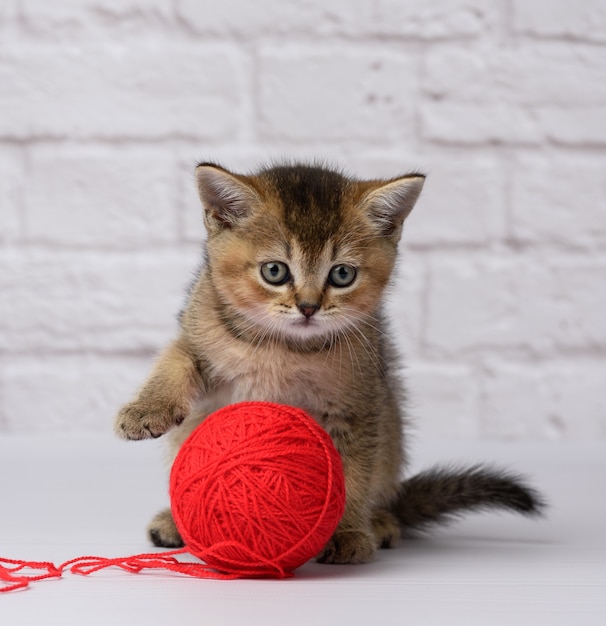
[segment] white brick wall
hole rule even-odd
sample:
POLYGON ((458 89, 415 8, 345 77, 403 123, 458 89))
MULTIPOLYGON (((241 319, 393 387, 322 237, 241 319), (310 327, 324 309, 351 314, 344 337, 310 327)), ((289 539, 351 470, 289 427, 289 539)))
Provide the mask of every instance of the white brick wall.
POLYGON ((412 414, 421 437, 455 439, 606 439, 606 4, 601 0, 426 0, 258 0, 8 0, 0 5, 0 432, 71 430, 109 431, 114 410, 142 380, 156 351, 172 336, 184 288, 197 264, 203 230, 191 173, 197 160, 211 158, 245 171, 275 156, 326 158, 361 176, 388 176, 417 167, 429 172, 426 190, 407 226, 399 275, 389 303, 395 338, 406 356, 412 414))

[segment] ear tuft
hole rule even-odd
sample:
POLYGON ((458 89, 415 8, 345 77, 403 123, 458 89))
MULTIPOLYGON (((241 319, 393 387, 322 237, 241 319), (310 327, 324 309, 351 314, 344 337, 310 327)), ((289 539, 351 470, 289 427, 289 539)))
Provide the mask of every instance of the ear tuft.
POLYGON ((364 205, 371 218, 386 236, 400 232, 403 222, 412 210, 421 192, 425 179, 424 175, 416 173, 378 184, 365 196, 364 205))
POLYGON ((223 228, 232 228, 245 219, 250 213, 254 204, 258 202, 259 198, 255 190, 240 177, 232 174, 218 165, 204 163, 197 166, 196 171, 196 177, 199 195, 204 206, 208 224, 214 225, 223 228))

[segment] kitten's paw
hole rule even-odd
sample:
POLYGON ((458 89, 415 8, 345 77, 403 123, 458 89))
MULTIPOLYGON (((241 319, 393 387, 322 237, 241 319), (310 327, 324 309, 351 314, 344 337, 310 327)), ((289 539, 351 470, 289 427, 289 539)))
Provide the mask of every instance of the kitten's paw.
POLYGON ((170 509, 165 509, 156 515, 149 524, 147 529, 149 538, 155 546, 160 547, 178 548, 183 546, 184 544, 174 522, 170 509))
POLYGON ((160 437, 173 427, 182 423, 187 414, 187 409, 171 405, 151 404, 135 401, 122 407, 116 417, 114 425, 115 432, 122 438, 130 440, 136 440, 160 437))
POLYGON ((367 563, 373 559, 375 552, 375 542, 374 538, 371 534, 360 531, 351 531, 344 530, 337 531, 329 541, 317 559, 319 563, 338 564, 356 564, 367 563))
POLYGON ((375 536, 376 546, 380 548, 391 548, 395 546, 399 540, 401 535, 399 522, 394 515, 384 510, 377 510, 373 513, 372 520, 373 533, 375 536))

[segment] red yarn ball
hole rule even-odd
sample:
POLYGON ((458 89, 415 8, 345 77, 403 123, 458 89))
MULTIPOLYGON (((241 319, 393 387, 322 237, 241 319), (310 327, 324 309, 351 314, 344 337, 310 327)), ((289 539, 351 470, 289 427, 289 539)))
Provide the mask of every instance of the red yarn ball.
POLYGON ((340 456, 326 431, 305 412, 295 407, 263 402, 247 402, 227 406, 210 415, 184 442, 173 465, 170 480, 170 493, 173 517, 183 540, 190 552, 217 570, 240 577, 287 577, 298 567, 320 552, 337 527, 345 507, 344 475, 340 456))

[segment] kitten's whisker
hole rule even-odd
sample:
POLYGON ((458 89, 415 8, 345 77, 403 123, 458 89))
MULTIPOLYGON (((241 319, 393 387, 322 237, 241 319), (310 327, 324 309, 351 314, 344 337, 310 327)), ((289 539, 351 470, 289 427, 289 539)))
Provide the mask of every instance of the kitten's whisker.
POLYGON ((342 378, 342 350, 338 350, 338 341, 340 337, 338 330, 334 329, 334 325, 331 320, 329 323, 332 328, 328 337, 329 341, 329 345, 324 361, 324 366, 327 363, 332 351, 336 355, 338 351, 339 362, 338 381, 340 386, 342 378))
POLYGON ((356 339, 370 360, 373 366, 383 372, 384 370, 383 360, 378 350, 375 346, 371 338, 367 337, 358 324, 363 323, 373 328, 379 333, 384 335, 364 318, 361 316, 354 316, 350 314, 348 317, 348 325, 347 330, 352 332, 356 337, 356 339))
POLYGON ((387 336, 387 333, 380 328, 380 321, 376 316, 362 314, 348 307, 343 309, 346 314, 348 318, 352 319, 357 322, 369 327, 375 331, 382 336, 387 336), (368 320, 372 320, 373 324, 368 320))
POLYGON ((363 376, 363 370, 357 353, 355 349, 352 344, 351 340, 347 333, 343 333, 342 337, 345 342, 350 356, 350 360, 353 367, 355 358, 355 364, 361 376, 363 376))
POLYGON ((376 369, 384 373, 384 367, 379 353, 370 340, 365 336, 361 330, 356 328, 354 331, 361 339, 360 344, 362 348, 365 352, 376 369))

